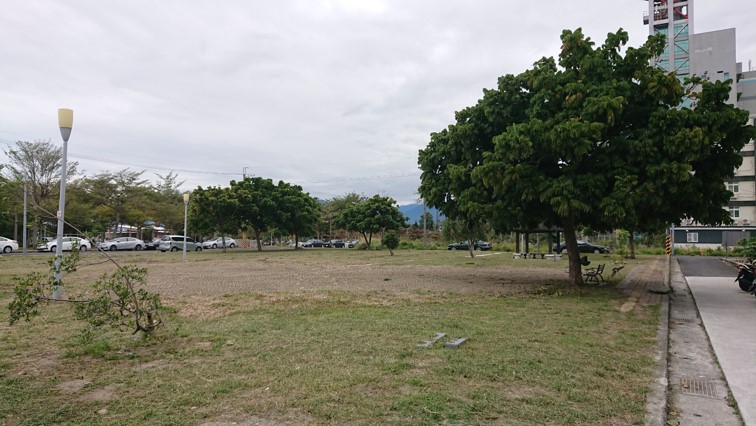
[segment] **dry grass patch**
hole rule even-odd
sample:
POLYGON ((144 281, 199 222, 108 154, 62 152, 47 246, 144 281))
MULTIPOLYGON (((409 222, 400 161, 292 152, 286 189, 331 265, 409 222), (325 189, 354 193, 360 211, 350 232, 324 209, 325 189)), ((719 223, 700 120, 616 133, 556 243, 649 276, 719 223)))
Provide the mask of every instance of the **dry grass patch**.
MULTIPOLYGON (((151 340, 113 333, 100 338, 83 339, 65 306, 52 305, 35 322, 0 328, 0 418, 8 423, 169 424, 301 424, 384 423, 632 424, 642 422, 655 340, 657 311, 653 306, 621 314, 622 293, 607 287, 592 287, 571 294, 535 295, 524 290, 539 288, 551 277, 558 281, 563 270, 549 266, 542 270, 501 263, 439 265, 459 261, 447 253, 419 254, 413 265, 380 263, 375 257, 363 263, 352 253, 325 258, 327 251, 302 256, 266 254, 266 261, 247 262, 246 254, 201 254, 203 261, 184 264, 169 254, 156 253, 147 267, 163 278, 148 283, 152 290, 162 293, 172 308, 165 318, 167 327, 151 340), (471 339, 458 350, 442 349, 442 343, 423 351, 414 346, 439 331, 471 339), (221 278, 228 269, 256 272, 245 281, 227 283, 221 278), (360 263, 360 285, 342 279, 341 271, 354 271, 360 263), (50 365, 22 375, 43 352, 50 365), (213 281, 195 273, 199 267, 209 272, 218 259, 213 281), (327 277, 319 281, 302 284, 307 277, 327 277), (268 282, 260 277, 284 277, 283 281, 268 282), (370 286, 391 283, 377 289, 370 286)), ((11 280, 0 270, 0 305, 10 301, 11 280)), ((95 274, 96 264, 76 273, 95 274)), ((82 274, 67 290, 84 284, 82 274)))

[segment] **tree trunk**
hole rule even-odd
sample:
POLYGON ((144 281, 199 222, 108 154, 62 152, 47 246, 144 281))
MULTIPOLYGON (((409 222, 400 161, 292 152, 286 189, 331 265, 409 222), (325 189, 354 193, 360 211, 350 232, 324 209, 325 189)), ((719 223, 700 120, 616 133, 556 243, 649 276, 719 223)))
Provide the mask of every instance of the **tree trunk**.
POLYGON ((630 259, 636 259, 635 248, 633 234, 632 230, 628 238, 629 239, 630 259))
POLYGON ((569 278, 572 286, 578 286, 583 284, 583 280, 580 259, 580 254, 578 250, 576 232, 576 228, 573 217, 569 217, 565 219, 563 226, 564 230, 564 237, 567 247, 569 266, 569 278))
POLYGON ((390 254, 392 257, 394 254, 393 249, 389 248, 390 254))
POLYGON ((468 238, 468 248, 471 258, 475 259, 474 248, 474 240, 470 238, 468 238))
POLYGON ((364 232, 362 232, 362 234, 365 239, 367 246, 367 250, 370 250, 371 246, 372 234, 371 232, 369 235, 364 232))
POLYGON ((256 242, 258 247, 258 251, 262 251, 262 245, 260 237, 260 233, 257 229, 253 229, 254 235, 255 233, 256 242))

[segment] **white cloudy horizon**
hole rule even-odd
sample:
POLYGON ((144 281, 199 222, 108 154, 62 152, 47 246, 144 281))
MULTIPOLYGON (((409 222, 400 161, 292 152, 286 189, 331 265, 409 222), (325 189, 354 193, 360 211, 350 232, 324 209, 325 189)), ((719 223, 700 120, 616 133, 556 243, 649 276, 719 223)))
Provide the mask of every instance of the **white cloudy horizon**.
MULTIPOLYGON (((274 2, 171 0, 161 2, 73 0, 59 3, 51 0, 0 1, 0 54, 4 59, 0 71, 0 164, 7 160, 1 152, 20 140, 48 140, 62 144, 56 121, 58 107, 74 109, 74 125, 68 148, 70 161, 77 161, 87 174, 125 169, 144 171, 147 179, 175 170, 187 191, 198 186, 224 186, 244 173, 300 185, 312 195, 325 200, 348 193, 389 195, 401 204, 415 203, 419 178, 416 153, 428 144, 430 134, 451 125, 456 111, 476 103, 485 88, 494 88, 498 76, 524 71, 541 57, 558 55, 561 30, 582 27, 585 34, 600 44, 608 33, 623 27, 630 35, 630 45, 637 46, 647 38, 649 28, 641 23, 646 2, 631 0, 600 1, 596 0, 521 2, 478 0, 463 3, 437 0, 293 0, 274 2)), ((756 60, 755 8, 746 0, 728 1, 696 0, 695 32, 736 27, 739 61, 756 60)))

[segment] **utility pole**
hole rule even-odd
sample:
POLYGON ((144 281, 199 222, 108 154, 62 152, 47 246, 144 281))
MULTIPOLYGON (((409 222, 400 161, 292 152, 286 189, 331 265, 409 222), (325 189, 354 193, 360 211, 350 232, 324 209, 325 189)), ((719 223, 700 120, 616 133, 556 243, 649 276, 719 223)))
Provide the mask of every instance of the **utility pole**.
POLYGON ((23 246, 22 252, 25 257, 27 253, 27 183, 26 176, 24 176, 24 182, 23 205, 23 228, 22 232, 23 240, 22 242, 23 246))
POLYGON ((243 167, 243 179, 246 179, 246 170, 250 167, 245 167, 247 166, 243 167))

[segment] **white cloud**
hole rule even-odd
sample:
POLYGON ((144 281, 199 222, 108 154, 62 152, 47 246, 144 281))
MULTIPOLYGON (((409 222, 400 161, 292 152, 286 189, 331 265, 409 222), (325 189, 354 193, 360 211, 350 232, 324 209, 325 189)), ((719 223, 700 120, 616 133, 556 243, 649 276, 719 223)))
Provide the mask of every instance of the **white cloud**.
MULTIPOLYGON (((298 183, 315 196, 328 198, 350 192, 391 195, 402 202, 413 202, 418 184, 417 151, 427 144, 430 133, 448 126, 456 111, 472 104, 505 73, 520 73, 541 57, 557 55, 562 29, 581 27, 595 41, 602 42, 607 32, 623 27, 630 32, 632 46, 640 44, 649 33, 641 20, 646 3, 633 0, 601 1, 597 0, 522 2, 476 0, 465 3, 433 0, 294 0, 270 2, 175 0, 161 1, 29 0, 21 2, 0 1, 0 57, 5 58, 0 68, 0 145, 20 140, 60 139, 55 119, 57 107, 73 108, 76 115, 69 150, 88 172, 123 169, 125 163, 160 174, 175 168, 188 187, 228 184, 229 179, 239 179, 246 166, 247 173, 298 183)), ((696 31, 736 26, 740 60, 754 58, 753 9, 747 0, 730 1, 725 12, 718 1, 696 1, 696 31)))

